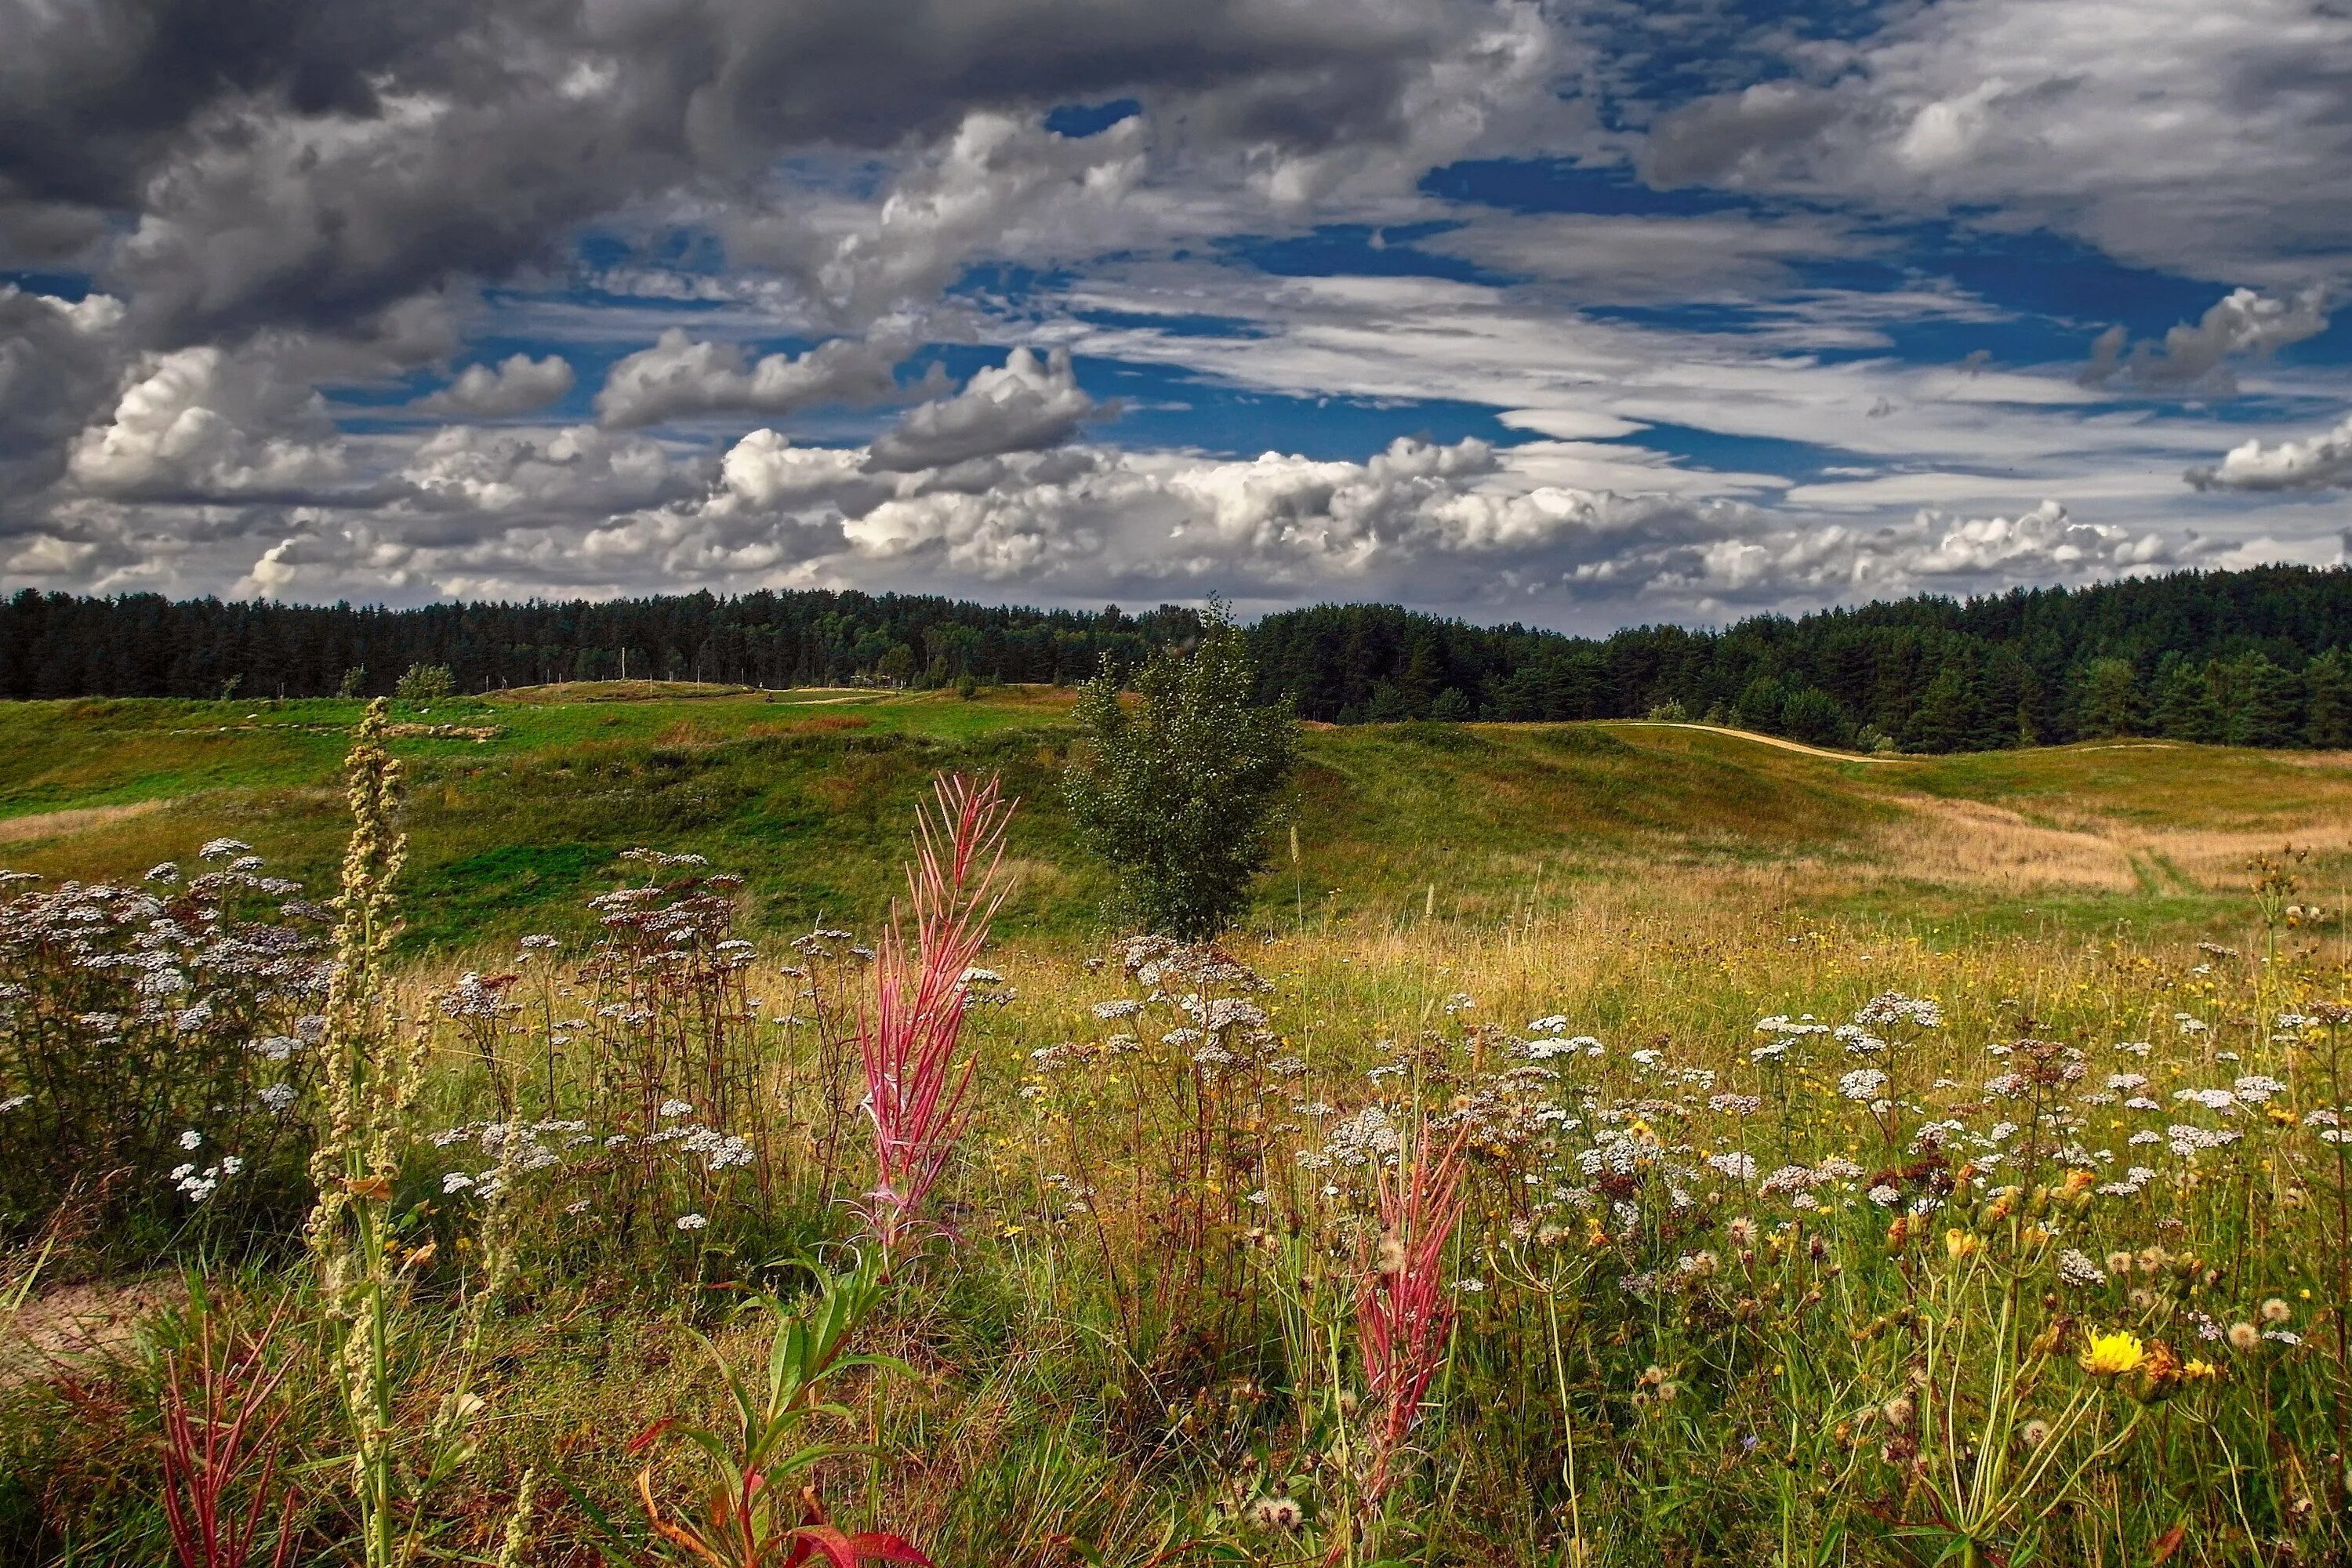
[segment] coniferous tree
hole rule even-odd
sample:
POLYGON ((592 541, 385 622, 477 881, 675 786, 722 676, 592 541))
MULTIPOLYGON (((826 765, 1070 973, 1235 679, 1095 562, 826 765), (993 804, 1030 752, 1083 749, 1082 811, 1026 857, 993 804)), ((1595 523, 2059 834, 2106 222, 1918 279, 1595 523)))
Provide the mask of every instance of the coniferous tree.
POLYGON ((1941 668, 1924 692, 1904 736, 1905 750, 1937 753, 1982 748, 1989 718, 1972 672, 1952 663, 1941 668))
POLYGON ((1817 746, 1833 747, 1850 745, 1854 730, 1850 718, 1835 698, 1818 688, 1807 687, 1790 696, 1781 711, 1782 732, 1791 739, 1817 746))
MULTIPOLYGON (((1818 688, 1856 721, 1903 740, 1917 731, 1961 750, 2167 729, 2184 737, 2310 745, 2346 732, 2343 666, 2325 656, 2352 644, 2352 572, 2282 566, 2139 579, 2082 589, 2031 589, 1963 601, 1927 596, 1801 616, 1760 616, 1713 632, 1653 625, 1583 639, 1522 626, 1479 627, 1384 605, 1327 605, 1271 615, 1248 631, 1262 700, 1288 700, 1304 718, 1352 721, 1455 712, 1520 721, 1636 717, 1668 703, 1729 717, 1759 679, 1779 687, 1778 708, 1759 690, 1740 716, 1765 728, 1786 727, 1790 694, 1818 688), (1956 668, 1974 685, 1978 711, 1954 728, 1948 689, 1922 714, 1940 675, 1956 668), (2203 678, 2204 691, 2174 679, 2182 665, 2203 678), (2119 676, 2138 675, 2137 703, 2119 676)), ((94 600, 25 590, 0 603, 0 697, 160 696, 217 698, 233 678, 246 696, 328 696, 341 690, 344 670, 365 667, 379 691, 411 665, 446 665, 462 692, 621 675, 670 676, 776 687, 885 679, 945 683, 1080 680, 1103 665, 1133 671, 1160 648, 1198 635, 1197 615, 1183 607, 1088 612, 979 605, 925 596, 814 591, 573 603, 429 605, 416 608, 165 600, 151 594, 94 600)))
POLYGON ((2223 738, 2231 745, 2281 747, 2296 744, 2303 724, 2301 681, 2258 651, 2217 663, 2215 669, 2216 696, 2224 711, 2223 738))
POLYGON ((2174 661, 2161 672, 2153 721, 2158 732, 2167 738, 2200 743, 2220 743, 2226 739, 2227 719, 2216 696, 2208 664, 2193 664, 2186 659, 2174 661))
POLYGON ((1730 716, 1734 726, 1764 733, 1780 733, 1790 696, 1779 680, 1769 675, 1759 675, 1747 683, 1732 706, 1730 716))
POLYGON ((2110 656, 2095 660, 2081 668, 2075 680, 2074 729, 2084 739, 2107 739, 2139 734, 2146 721, 2145 706, 2137 673, 2128 660, 2110 656))
POLYGON ((1459 688, 1448 687, 1437 694, 1430 706, 1429 716, 1433 721, 1442 722, 1465 722, 1475 717, 1470 700, 1459 688))
POLYGON ((2352 664, 2341 647, 2331 647, 2310 658, 2303 671, 2305 722, 2301 739, 2305 745, 2333 749, 2352 745, 2352 664))

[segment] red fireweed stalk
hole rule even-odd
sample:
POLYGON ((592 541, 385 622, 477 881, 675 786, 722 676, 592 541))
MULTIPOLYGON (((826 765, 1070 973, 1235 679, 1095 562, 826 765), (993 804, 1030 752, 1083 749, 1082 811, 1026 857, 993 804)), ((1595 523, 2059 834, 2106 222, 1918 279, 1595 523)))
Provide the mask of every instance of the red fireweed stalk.
MULTIPOLYGON (((216 1342, 211 1315, 205 1314, 194 1351, 167 1359, 162 1413, 164 1484, 162 1500, 168 1531, 180 1568, 245 1568, 251 1559, 277 1476, 285 1409, 274 1400, 287 1368, 267 1368, 263 1356, 287 1310, 282 1304, 259 1335, 247 1342, 234 1335, 216 1342), (242 1508, 233 1499, 249 1469, 256 1472, 242 1508), (196 1385, 191 1391, 183 1379, 183 1362, 194 1360, 196 1385)), ((296 1499, 289 1489, 282 1499, 271 1568, 285 1568, 295 1541, 289 1526, 296 1499)))
POLYGON ((861 1014, 858 1039, 866 1089, 864 1107, 874 1128, 877 1180, 863 1209, 867 1226, 887 1259, 901 1243, 932 1227, 920 1215, 926 1198, 946 1166, 966 1121, 974 1062, 956 1059, 968 1000, 965 975, 982 949, 1003 894, 997 885, 1006 826, 1017 803, 1003 801, 995 777, 977 784, 956 774, 935 781, 932 804, 918 812, 915 860, 907 868, 908 895, 879 943, 872 1012, 861 1014))
POLYGON ((1391 1463, 1418 1418, 1424 1392, 1446 1352, 1456 1310, 1443 1277, 1444 1254, 1464 1207, 1463 1172, 1464 1135, 1459 1133, 1433 1163, 1426 1129, 1395 1172, 1376 1167, 1382 1230, 1370 1265, 1359 1289, 1356 1313, 1358 1344, 1366 1376, 1374 1458, 1365 1490, 1367 1505, 1376 1506, 1390 1485, 1391 1463))

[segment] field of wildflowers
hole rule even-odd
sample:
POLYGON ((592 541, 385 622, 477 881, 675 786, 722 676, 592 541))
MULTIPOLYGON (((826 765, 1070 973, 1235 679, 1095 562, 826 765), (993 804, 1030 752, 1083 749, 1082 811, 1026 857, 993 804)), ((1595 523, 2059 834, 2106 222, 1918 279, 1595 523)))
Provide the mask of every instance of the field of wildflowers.
POLYGON ((898 897, 780 930, 733 867, 684 845, 612 855, 575 919, 448 955, 403 953, 404 778, 379 718, 351 756, 341 894, 277 876, 247 842, 209 841, 134 879, 23 879, 0 903, 0 1558, 28 1563, 936 1564, 2275 1563, 2347 1560, 2347 1394, 2352 1394, 2352 994, 2341 896, 2293 849, 2199 875, 2213 912, 2196 928, 2048 926, 1984 889, 1985 920, 1931 938, 1885 905, 1804 903, 1780 877, 1704 878, 1668 867, 1449 917, 1433 889, 1402 919, 1309 919, 1303 894, 1215 944, 1001 924, 1023 898, 1019 805, 984 776, 943 776, 897 825, 898 897), (151 1308, 113 1323, 92 1308, 133 1281, 151 1308))

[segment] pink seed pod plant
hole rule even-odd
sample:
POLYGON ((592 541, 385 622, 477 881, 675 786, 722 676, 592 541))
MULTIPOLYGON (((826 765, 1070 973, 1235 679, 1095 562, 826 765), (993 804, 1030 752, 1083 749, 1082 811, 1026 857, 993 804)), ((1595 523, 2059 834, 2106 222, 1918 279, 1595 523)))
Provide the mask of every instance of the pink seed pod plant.
POLYGON ((935 781, 932 800, 918 813, 915 859, 907 869, 908 893, 878 945, 873 1007, 861 1015, 858 1040, 866 1091, 864 1107, 874 1131, 877 1182, 862 1206, 866 1226, 887 1259, 909 1240, 939 1227, 922 1216, 927 1198, 944 1170, 967 1121, 974 1062, 958 1054, 968 1000, 967 978, 1004 895, 999 880, 1006 826, 1017 803, 1003 800, 995 778, 977 784, 955 774, 935 781))
POLYGON ((1464 1208, 1464 1132, 1433 1158, 1426 1128, 1394 1171, 1376 1165, 1382 1232, 1360 1287, 1356 1309, 1357 1340, 1366 1379, 1374 1461, 1365 1489, 1367 1502, 1377 1504, 1391 1480, 1391 1464, 1418 1419, 1425 1391, 1447 1350, 1455 1316, 1455 1305, 1443 1279, 1444 1252, 1464 1208))

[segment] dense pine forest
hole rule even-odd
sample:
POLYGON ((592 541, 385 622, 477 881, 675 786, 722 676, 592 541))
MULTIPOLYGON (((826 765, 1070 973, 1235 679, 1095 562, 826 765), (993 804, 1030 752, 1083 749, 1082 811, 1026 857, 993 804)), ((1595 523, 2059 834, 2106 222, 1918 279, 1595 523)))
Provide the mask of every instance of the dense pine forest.
MULTIPOLYGON (((1517 625, 1483 627, 1384 605, 1323 605, 1265 616, 1250 632, 1265 696, 1288 699, 1303 718, 1337 722, 1666 717, 1704 718, 1826 745, 1966 752, 2132 734, 2267 747, 2352 745, 2352 570, 2283 567, 2164 576, 2075 589, 2041 588, 1962 601, 1930 595, 1792 617, 1759 616, 1715 631, 1652 625, 1590 639, 1517 625)), ((621 676, 771 686, 868 684, 919 688, 980 682, 1072 683, 1195 634, 1199 618, 1180 605, 1135 614, 986 606, 939 597, 814 591, 562 603, 436 605, 413 609, 42 595, 26 590, 0 605, 0 697, 282 697, 386 693, 412 665, 446 666, 461 692, 621 676)))

